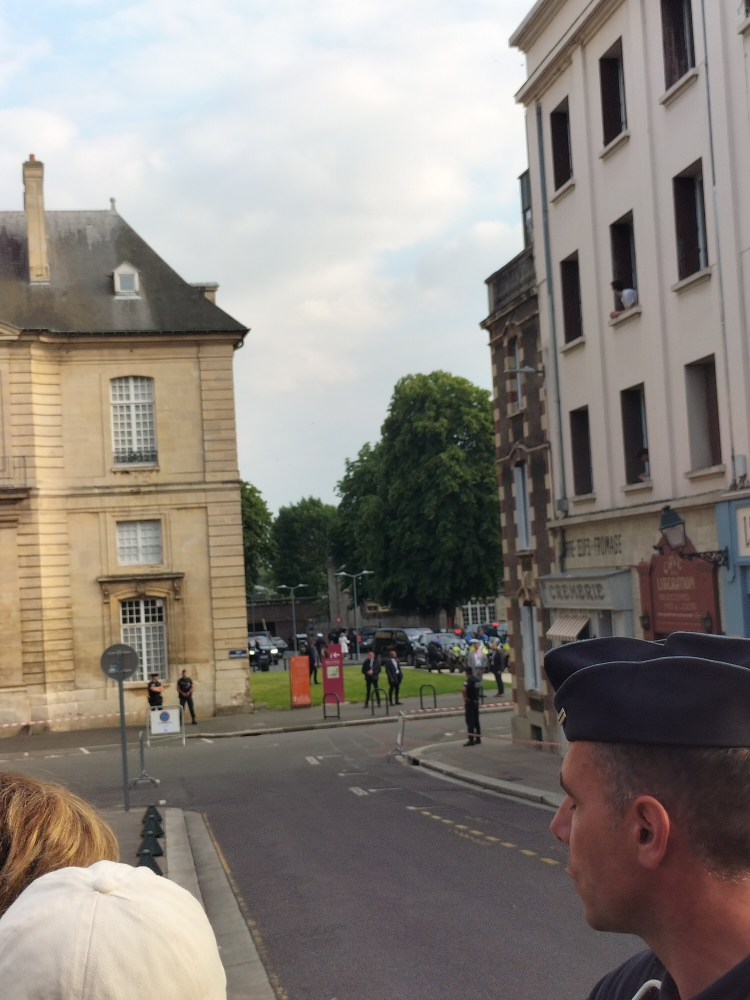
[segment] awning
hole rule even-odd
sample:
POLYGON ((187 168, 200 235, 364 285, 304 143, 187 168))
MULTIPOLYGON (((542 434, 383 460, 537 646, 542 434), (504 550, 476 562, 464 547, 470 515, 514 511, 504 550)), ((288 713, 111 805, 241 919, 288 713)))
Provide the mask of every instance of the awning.
POLYGON ((589 622, 589 616, 584 614, 570 614, 563 615, 556 620, 546 634, 547 638, 562 641, 574 641, 589 622))

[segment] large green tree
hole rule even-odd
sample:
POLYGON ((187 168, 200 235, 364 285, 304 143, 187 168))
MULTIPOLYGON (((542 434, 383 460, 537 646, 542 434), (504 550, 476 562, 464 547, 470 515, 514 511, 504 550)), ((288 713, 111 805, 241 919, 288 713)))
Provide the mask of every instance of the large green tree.
POLYGON ((335 506, 323 503, 319 498, 308 497, 295 504, 280 508, 278 515, 274 522, 272 531, 275 548, 272 571, 275 583, 293 586, 301 582, 308 585, 297 593, 299 597, 317 597, 322 593, 328 593, 326 561, 331 552, 333 537, 339 512, 335 506))
POLYGON ((272 535, 272 516, 259 490, 249 483, 241 482, 241 511, 246 588, 249 597, 253 588, 258 582, 264 570, 270 566, 274 550, 272 535))
POLYGON ((341 500, 336 552, 338 560, 349 562, 346 552, 375 572, 369 587, 381 600, 404 611, 448 609, 470 597, 496 594, 502 574, 502 547, 494 452, 494 435, 490 394, 462 378, 440 371, 425 375, 410 375, 397 382, 378 444, 364 447, 355 461, 347 463, 345 475, 337 487, 341 500))

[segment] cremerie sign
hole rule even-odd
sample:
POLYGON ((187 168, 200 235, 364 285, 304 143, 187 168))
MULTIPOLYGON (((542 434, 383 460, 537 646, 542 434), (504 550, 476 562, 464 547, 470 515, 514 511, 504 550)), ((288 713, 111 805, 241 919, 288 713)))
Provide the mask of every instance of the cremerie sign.
POLYGON ((616 570, 603 572, 552 574, 539 578, 539 585, 543 607, 557 609, 582 609, 627 610, 632 609, 632 596, 630 570, 616 570))

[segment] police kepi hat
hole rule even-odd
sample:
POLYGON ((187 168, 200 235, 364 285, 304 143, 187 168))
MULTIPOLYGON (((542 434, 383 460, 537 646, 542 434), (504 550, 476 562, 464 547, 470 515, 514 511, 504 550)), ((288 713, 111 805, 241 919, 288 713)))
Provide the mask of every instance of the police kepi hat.
POLYGON ((555 706, 567 740, 703 747, 750 747, 750 640, 688 632, 676 632, 660 643, 625 637, 608 637, 566 644, 545 654, 545 672, 556 693, 555 706))

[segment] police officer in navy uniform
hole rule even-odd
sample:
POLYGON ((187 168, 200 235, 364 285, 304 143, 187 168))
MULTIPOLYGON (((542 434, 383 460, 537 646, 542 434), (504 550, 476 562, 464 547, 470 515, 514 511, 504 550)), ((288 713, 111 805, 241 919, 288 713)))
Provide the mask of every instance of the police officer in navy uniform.
POLYGON ((649 947, 600 980, 588 1000, 750 1000, 750 640, 694 633, 672 633, 663 643, 612 637, 567 644, 546 654, 545 670, 554 689, 558 718, 571 745, 562 765, 561 784, 566 796, 551 825, 552 833, 569 846, 568 871, 582 901, 586 920, 593 929, 639 935, 649 947))
POLYGON ((473 666, 467 663, 465 669, 466 679, 462 687, 462 691, 465 708, 465 718, 467 727, 468 739, 463 745, 468 746, 481 744, 481 731, 479 719, 479 702, 481 687, 481 683, 476 677, 473 666))

